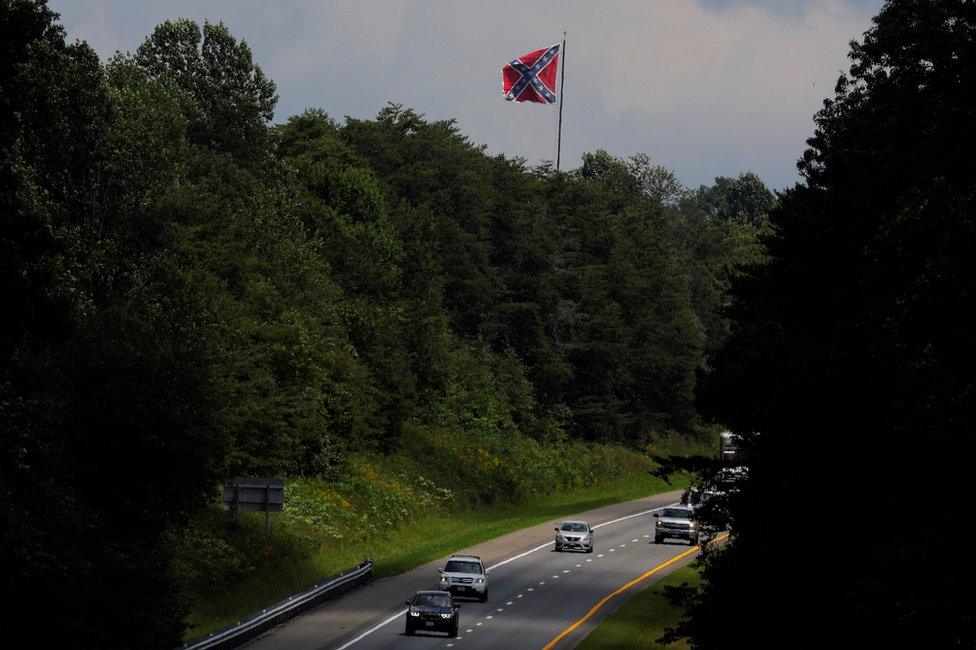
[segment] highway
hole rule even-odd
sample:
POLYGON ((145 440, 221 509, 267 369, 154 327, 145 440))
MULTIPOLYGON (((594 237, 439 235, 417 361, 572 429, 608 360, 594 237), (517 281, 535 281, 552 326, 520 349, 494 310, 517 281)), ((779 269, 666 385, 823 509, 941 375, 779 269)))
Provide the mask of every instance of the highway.
POLYGON ((565 517, 588 520, 594 528, 595 549, 592 554, 573 552, 556 553, 551 549, 555 520, 456 552, 479 554, 489 568, 490 595, 487 603, 461 599, 460 630, 456 640, 438 634, 404 636, 405 602, 417 590, 435 588, 442 559, 401 575, 380 580, 277 628, 245 646, 250 650, 324 650, 328 648, 346 650, 463 648, 467 649, 520 648, 543 648, 587 615, 591 617, 549 647, 573 647, 593 626, 626 601, 628 597, 694 557, 694 550, 683 541, 654 545, 652 510, 675 502, 680 493, 674 492, 565 517), (594 611, 593 607, 613 592, 652 571, 651 575, 594 611))

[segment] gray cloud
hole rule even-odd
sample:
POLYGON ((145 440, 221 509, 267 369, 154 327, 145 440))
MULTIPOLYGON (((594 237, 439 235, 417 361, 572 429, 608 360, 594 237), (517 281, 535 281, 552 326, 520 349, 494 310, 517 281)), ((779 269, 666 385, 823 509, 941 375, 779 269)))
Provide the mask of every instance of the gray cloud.
POLYGON ((846 65, 847 43, 865 30, 882 0, 813 0, 783 4, 761 0, 672 0, 599 2, 572 0, 559 3, 504 0, 488 3, 435 0, 313 2, 304 0, 269 2, 237 0, 134 2, 123 0, 51 0, 71 36, 89 41, 104 58, 116 50, 133 51, 158 21, 181 16, 222 21, 240 38, 247 40, 263 68, 279 85, 277 121, 308 107, 322 107, 334 116, 372 117, 388 100, 404 103, 434 119, 457 118, 462 131, 494 153, 523 156, 531 162, 555 158, 556 107, 507 103, 501 98, 500 67, 513 57, 558 41, 564 28, 568 33, 563 145, 564 167, 575 166, 582 152, 602 148, 622 156, 645 151, 656 161, 675 169, 685 184, 709 183, 713 177, 754 170, 776 188, 796 181, 795 164, 813 127, 811 118, 846 65))

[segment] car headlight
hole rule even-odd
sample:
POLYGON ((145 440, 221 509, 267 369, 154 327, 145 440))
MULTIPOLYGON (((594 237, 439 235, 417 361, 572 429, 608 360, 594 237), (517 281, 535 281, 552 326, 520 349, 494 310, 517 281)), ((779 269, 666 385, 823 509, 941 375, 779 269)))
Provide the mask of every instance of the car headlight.
POLYGON ((660 527, 662 524, 663 523, 659 520, 657 520, 655 524, 656 527, 660 527))
POLYGON ((485 579, 483 578, 476 578, 474 582, 480 584, 485 582, 485 579))
POLYGON ((452 618, 453 615, 451 614, 446 614, 442 613, 441 616, 444 619, 448 619, 452 618))
POLYGON ((449 578, 446 576, 441 576, 440 581, 441 582, 448 582, 449 578))
POLYGON ((419 611, 411 610, 410 613, 410 615, 414 617, 418 617, 420 616, 420 612, 419 611))

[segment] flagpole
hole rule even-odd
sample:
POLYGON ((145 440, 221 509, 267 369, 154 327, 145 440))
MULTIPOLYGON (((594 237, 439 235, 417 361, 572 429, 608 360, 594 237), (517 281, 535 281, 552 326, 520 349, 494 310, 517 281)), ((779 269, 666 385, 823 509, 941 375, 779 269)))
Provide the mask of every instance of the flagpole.
POLYGON ((562 111, 563 107, 564 81, 565 74, 566 54, 566 31, 564 31, 564 36, 561 49, 561 64, 559 94, 558 126, 557 135, 557 150, 556 171, 560 171, 561 143, 562 111))

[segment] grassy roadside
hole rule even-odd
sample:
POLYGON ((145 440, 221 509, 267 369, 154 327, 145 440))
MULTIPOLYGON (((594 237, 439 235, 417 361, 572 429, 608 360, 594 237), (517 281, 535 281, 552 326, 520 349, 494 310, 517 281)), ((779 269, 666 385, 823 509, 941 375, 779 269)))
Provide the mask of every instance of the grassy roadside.
MULTIPOLYGON (((422 517, 365 539, 341 540, 322 546, 310 557, 267 571, 258 571, 232 587, 199 602, 188 619, 187 639, 195 638, 240 620, 269 604, 308 587, 321 578, 355 565, 367 556, 374 558, 377 576, 397 574, 461 548, 555 518, 601 506, 680 488, 687 484, 683 478, 669 484, 644 472, 632 472, 608 483, 569 489, 560 493, 531 497, 515 503, 504 502, 452 512, 439 511, 436 515, 422 517)), ((260 527, 260 517, 253 517, 252 527, 260 527)))
POLYGON ((670 604, 665 595, 665 586, 679 586, 683 583, 698 585, 700 578, 698 570, 689 564, 678 569, 635 596, 595 628, 577 648, 581 650, 632 650, 651 649, 686 650, 689 646, 684 641, 665 646, 657 643, 667 627, 672 627, 681 619, 683 608, 670 604))

